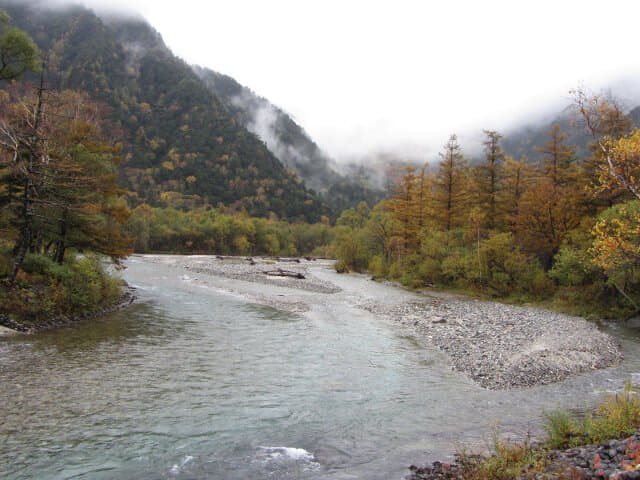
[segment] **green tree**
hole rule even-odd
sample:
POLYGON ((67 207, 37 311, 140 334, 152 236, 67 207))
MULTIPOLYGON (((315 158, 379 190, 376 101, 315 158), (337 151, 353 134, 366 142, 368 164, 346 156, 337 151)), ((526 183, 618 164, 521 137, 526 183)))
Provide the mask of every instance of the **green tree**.
POLYGON ((12 282, 21 267, 27 252, 39 250, 44 242, 53 249, 55 259, 61 263, 67 248, 87 249, 110 256, 116 262, 129 255, 128 239, 121 234, 121 228, 128 216, 128 210, 121 191, 116 185, 119 146, 114 147, 100 128, 99 120, 103 115, 99 107, 84 94, 69 91, 59 92, 46 92, 42 80, 39 88, 33 89, 16 85, 5 91, 0 91, 0 169, 1 201, 12 214, 8 222, 15 235, 13 263, 8 279, 12 282))
POLYGON ((35 70, 38 62, 39 54, 38 49, 32 39, 23 31, 15 27, 10 26, 11 20, 8 14, 4 11, 0 9, 0 80, 12 80, 21 78, 28 70, 35 70))

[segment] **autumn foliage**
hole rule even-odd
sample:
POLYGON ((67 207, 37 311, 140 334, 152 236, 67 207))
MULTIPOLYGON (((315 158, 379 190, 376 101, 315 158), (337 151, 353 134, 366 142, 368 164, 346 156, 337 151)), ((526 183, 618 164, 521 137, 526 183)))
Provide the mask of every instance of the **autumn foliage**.
POLYGON ((82 92, 47 90, 43 73, 40 86, 13 83, 0 92, 0 226, 3 232, 0 248, 0 295, 2 306, 0 312, 12 316, 17 321, 31 324, 56 315, 74 315, 88 312, 113 301, 119 294, 119 284, 106 276, 94 254, 109 257, 116 265, 131 252, 132 239, 124 234, 123 226, 130 214, 123 192, 117 185, 120 146, 113 139, 114 130, 105 125, 106 111, 82 92))
POLYGON ((591 136, 590 153, 580 158, 558 125, 553 126, 546 142, 536 148, 537 158, 514 159, 504 154, 500 144, 501 136, 497 131, 485 130, 484 157, 470 166, 453 134, 446 143, 437 164, 416 169, 408 167, 388 200, 373 209, 350 235, 342 234, 352 244, 350 251, 360 251, 357 264, 340 256, 342 269, 363 270, 366 263, 375 277, 387 276, 414 287, 426 285, 452 287, 520 301, 531 299, 552 301, 562 308, 581 313, 593 311, 606 316, 637 312, 640 295, 640 278, 637 273, 640 248, 640 130, 631 130, 631 122, 616 103, 608 99, 577 93, 575 99, 576 119, 591 136), (362 241, 358 250, 353 244, 356 238, 375 238, 376 242, 362 241))

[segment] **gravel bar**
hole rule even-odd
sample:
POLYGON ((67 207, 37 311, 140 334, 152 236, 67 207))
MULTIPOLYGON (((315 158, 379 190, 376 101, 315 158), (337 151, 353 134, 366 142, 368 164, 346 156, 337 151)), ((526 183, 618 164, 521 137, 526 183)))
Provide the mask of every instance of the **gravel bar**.
POLYGON ((528 387, 560 381, 572 375, 615 365, 623 359, 618 344, 611 336, 599 330, 595 324, 584 319, 540 309, 445 296, 441 298, 435 297, 412 303, 389 306, 371 304, 364 307, 374 314, 391 318, 409 328, 416 337, 434 344, 449 356, 454 369, 463 372, 480 385, 489 389, 504 389, 528 387))
POLYGON ((327 304, 345 300, 378 316, 400 324, 419 341, 434 345, 447 354, 454 370, 462 372, 483 387, 490 389, 523 388, 560 381, 572 375, 616 365, 623 359, 617 342, 593 323, 580 318, 540 309, 476 300, 458 295, 437 292, 419 295, 404 291, 399 295, 384 295, 387 288, 391 294, 396 286, 372 283, 363 276, 356 282, 342 282, 338 274, 332 271, 332 262, 328 260, 251 258, 235 257, 146 255, 144 260, 177 267, 195 281, 202 282, 204 277, 229 279, 280 287, 279 291, 232 286, 255 301, 296 313, 306 312, 316 303, 327 304), (265 272, 279 269, 304 276, 300 278, 268 276, 265 272))

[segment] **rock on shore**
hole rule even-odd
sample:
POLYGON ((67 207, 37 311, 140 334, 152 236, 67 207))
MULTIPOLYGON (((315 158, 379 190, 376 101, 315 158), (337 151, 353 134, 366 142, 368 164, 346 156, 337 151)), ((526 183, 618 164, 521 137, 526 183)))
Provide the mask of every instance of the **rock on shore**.
MULTIPOLYGON (((637 458, 631 459, 631 456, 636 456, 640 445, 640 432, 624 440, 612 440, 598 444, 562 450, 539 451, 549 461, 545 473, 525 474, 515 478, 520 480, 559 479, 601 480, 615 478, 615 480, 640 480, 640 470, 634 470, 625 471, 625 465, 637 463, 637 458)), ((406 477, 407 480, 472 480, 463 475, 463 460, 458 455, 456 463, 449 464, 440 462, 435 462, 428 466, 422 467, 414 466, 410 467, 411 474, 406 477)), ((469 456, 466 461, 474 462, 483 459, 479 456, 469 456)))
POLYGON ((622 358, 618 345, 612 337, 600 331, 596 325, 581 318, 539 309, 514 306, 468 299, 443 299, 434 297, 421 302, 391 306, 370 305, 365 308, 378 315, 386 316, 410 328, 416 336, 436 345, 450 357, 454 369, 464 372, 483 387, 491 389, 503 389, 517 387, 527 387, 559 381, 571 375, 614 365, 620 362, 622 358))

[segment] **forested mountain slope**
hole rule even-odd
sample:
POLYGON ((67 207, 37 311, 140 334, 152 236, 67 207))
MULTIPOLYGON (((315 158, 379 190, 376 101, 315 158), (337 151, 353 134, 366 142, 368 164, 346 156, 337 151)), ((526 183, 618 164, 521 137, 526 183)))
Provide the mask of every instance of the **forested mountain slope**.
POLYGON ((121 183, 133 192, 132 205, 145 202, 155 205, 169 205, 186 208, 203 203, 222 204, 246 211, 253 216, 267 216, 273 213, 280 217, 313 221, 330 212, 330 207, 305 187, 301 180, 269 151, 261 140, 238 122, 227 108, 186 63, 176 57, 167 49, 158 33, 142 20, 119 18, 103 19, 84 7, 50 8, 39 2, 14 3, 0 0, 0 7, 8 12, 15 25, 29 33, 44 52, 49 52, 48 79, 52 87, 85 90, 94 98, 104 101, 110 108, 112 118, 124 141, 124 161, 121 168, 121 183))

